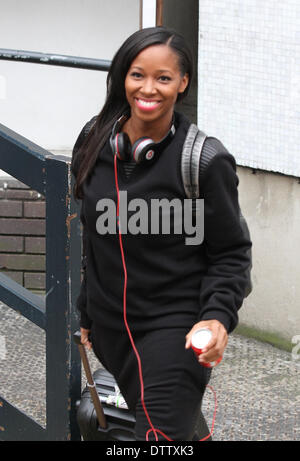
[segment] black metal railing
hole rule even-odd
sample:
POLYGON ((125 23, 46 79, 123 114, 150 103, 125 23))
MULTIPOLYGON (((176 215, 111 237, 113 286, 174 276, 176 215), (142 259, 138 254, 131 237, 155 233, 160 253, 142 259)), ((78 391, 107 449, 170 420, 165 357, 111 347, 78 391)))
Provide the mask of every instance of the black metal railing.
MULTIPOLYGON (((0 396, 0 440, 81 440, 76 418, 76 401, 80 398, 81 386, 81 364, 78 351, 72 339, 72 334, 78 326, 78 321, 75 305, 80 286, 81 230, 79 215, 79 206, 72 197, 73 178, 71 172, 71 158, 66 156, 54 155, 0 123, 0 169, 42 194, 46 202, 46 294, 44 298, 31 292, 0 272, 0 301, 15 310, 45 331, 46 335, 46 428, 0 396)), ((99 70, 108 70, 110 62, 93 59, 0 49, 0 59, 99 70)))
POLYGON ((0 49, 0 60, 4 60, 16 62, 31 63, 68 67, 79 68, 84 69, 101 71, 105 71, 109 70, 110 65, 110 61, 106 60, 102 60, 91 58, 62 55, 56 54, 42 53, 30 51, 7 49, 0 49))

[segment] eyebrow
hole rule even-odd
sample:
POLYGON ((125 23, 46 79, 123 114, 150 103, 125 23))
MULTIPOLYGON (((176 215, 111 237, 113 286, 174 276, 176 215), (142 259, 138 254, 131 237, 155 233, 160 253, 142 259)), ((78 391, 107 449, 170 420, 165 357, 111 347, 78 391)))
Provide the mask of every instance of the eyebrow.
MULTIPOLYGON (((172 73, 172 71, 167 69, 158 69, 158 72, 165 73, 163 72, 167 72, 172 73)), ((132 69, 136 69, 141 70, 143 71, 144 69, 138 66, 133 66, 132 69)))

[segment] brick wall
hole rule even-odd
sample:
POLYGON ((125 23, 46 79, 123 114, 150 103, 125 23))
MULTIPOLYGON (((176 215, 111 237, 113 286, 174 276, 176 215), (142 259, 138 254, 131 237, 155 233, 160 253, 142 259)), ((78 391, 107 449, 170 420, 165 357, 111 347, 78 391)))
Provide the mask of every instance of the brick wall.
POLYGON ((0 271, 4 273, 29 290, 39 293, 43 293, 45 289, 45 257, 45 200, 43 196, 22 183, 14 179, 0 179, 0 271))

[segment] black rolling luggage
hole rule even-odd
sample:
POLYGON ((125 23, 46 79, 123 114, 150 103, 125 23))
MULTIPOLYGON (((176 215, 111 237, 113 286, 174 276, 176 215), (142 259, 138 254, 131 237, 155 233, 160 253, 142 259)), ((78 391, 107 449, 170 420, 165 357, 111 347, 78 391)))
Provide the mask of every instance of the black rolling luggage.
POLYGON ((74 334, 74 339, 79 348, 80 354, 87 379, 87 385, 83 391, 80 402, 77 408, 77 421, 79 425, 81 435, 84 441, 135 441, 134 429, 135 425, 135 419, 128 409, 120 408, 114 405, 117 404, 116 400, 122 398, 116 391, 116 383, 113 376, 104 369, 99 369, 92 376, 85 348, 82 344, 80 338, 80 333, 79 331, 74 334))

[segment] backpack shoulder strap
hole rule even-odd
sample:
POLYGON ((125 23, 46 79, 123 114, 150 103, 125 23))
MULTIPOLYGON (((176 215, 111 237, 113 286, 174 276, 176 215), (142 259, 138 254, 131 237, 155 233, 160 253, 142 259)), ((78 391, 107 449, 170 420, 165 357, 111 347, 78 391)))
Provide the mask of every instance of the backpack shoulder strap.
MULTIPOLYGON (((199 176, 203 177, 204 172, 210 160, 217 154, 217 150, 213 148, 206 148, 202 156, 203 145, 207 137, 206 134, 199 130, 197 126, 193 124, 191 124, 186 137, 183 148, 181 162, 182 178, 185 191, 187 198, 195 199, 199 198, 200 193, 199 186, 199 176)), ((246 272, 247 280, 247 284, 244 297, 246 297, 251 293, 252 289, 251 271, 252 267, 252 252, 250 247, 247 251, 250 262, 249 266, 246 272)), ((240 222, 242 230, 245 236, 250 240, 250 232, 246 220, 239 208, 240 218, 240 222)), ((192 210, 194 215, 197 211, 196 200, 193 200, 192 210)))
POLYGON ((198 128, 195 124, 191 124, 190 126, 184 143, 181 160, 181 166, 182 178, 186 196, 190 198, 194 199, 199 197, 199 175, 201 155, 203 146, 206 138, 206 134, 200 130, 198 128))
POLYGON ((87 122, 82 129, 76 141, 72 151, 71 168, 73 173, 76 178, 79 169, 80 159, 78 155, 80 149, 89 133, 95 124, 97 117, 98 116, 95 116, 87 122))
POLYGON ((86 123, 86 125, 84 127, 84 132, 85 138, 89 133, 91 129, 92 129, 95 124, 97 117, 98 116, 94 116, 90 121, 86 123))

